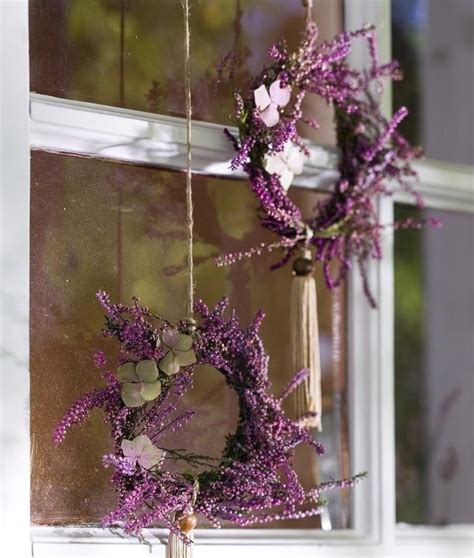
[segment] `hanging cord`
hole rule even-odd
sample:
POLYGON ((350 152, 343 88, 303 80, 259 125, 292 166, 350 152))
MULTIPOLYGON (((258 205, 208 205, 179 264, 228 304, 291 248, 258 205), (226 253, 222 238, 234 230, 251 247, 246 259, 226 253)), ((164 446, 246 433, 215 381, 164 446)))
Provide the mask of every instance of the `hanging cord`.
POLYGON ((303 7, 306 8, 306 17, 307 21, 311 20, 312 18, 312 12, 313 4, 313 0, 302 0, 303 7))
MULTIPOLYGON (((184 332, 191 334, 196 330, 196 324, 193 318, 194 294, 193 259, 193 225, 192 176, 192 147, 191 143, 192 121, 192 101, 190 71, 190 17, 189 0, 181 0, 184 17, 184 74, 186 109, 186 147, 187 153, 186 176, 186 197, 188 248, 188 316, 185 322, 184 332)), ((198 521, 192 510, 196 497, 199 485, 195 483, 192 505, 190 509, 184 510, 174 515, 173 522, 185 537, 187 542, 175 531, 170 531, 167 543, 166 558, 192 558, 192 551, 193 531, 198 521)))
POLYGON ((186 172, 186 198, 187 220, 188 248, 188 318, 192 320, 194 303, 194 279, 193 256, 193 229, 194 225, 192 191, 192 147, 191 143, 192 131, 192 104, 191 81, 190 56, 190 15, 189 0, 181 0, 184 16, 184 50, 185 54, 184 67, 185 96, 186 108, 186 147, 187 151, 186 172))

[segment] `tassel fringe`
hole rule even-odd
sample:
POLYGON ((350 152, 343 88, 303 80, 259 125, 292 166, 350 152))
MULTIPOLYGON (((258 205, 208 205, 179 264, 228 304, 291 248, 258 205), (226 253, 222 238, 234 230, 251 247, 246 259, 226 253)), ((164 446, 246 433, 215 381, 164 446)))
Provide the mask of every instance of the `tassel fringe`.
MULTIPOLYGON (((193 550, 193 544, 185 544, 182 539, 175 534, 170 532, 167 543, 166 554, 166 558, 192 558, 193 550)), ((190 533, 186 533, 186 536, 191 540, 195 540, 191 531, 190 533)))
MULTIPOLYGON (((181 539, 176 533, 179 531, 174 532, 170 532, 167 543, 166 554, 166 558, 192 558, 193 551, 194 531, 197 524, 197 516, 190 510, 186 513, 177 513, 174 517, 174 522, 183 536, 181 539)), ((195 491, 193 497, 193 504, 194 504, 199 484, 195 483, 195 491)))
POLYGON ((306 426, 321 429, 322 398, 321 391, 321 374, 318 321, 316 283, 312 274, 302 276, 296 274, 292 280, 290 308, 291 348, 291 365, 293 372, 303 369, 309 369, 309 375, 295 391, 294 396, 296 418, 306 426))

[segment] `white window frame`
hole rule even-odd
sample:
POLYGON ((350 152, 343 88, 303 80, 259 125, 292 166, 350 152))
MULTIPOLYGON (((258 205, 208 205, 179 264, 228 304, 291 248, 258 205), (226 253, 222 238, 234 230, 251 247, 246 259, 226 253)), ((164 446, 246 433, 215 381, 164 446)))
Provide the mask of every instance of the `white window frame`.
MULTIPOLYGON (((1 498, 0 546, 5 556, 25 557, 76 556, 164 556, 165 530, 146 530, 147 546, 116 532, 84 527, 30 527, 29 498, 29 341, 28 337, 29 275, 29 170, 30 148, 177 168, 183 168, 185 147, 183 119, 29 94, 28 39, 28 0, 0 0, 1 111, 1 270, 1 331, 2 361, 0 418, 2 461, 0 470, 1 498)), ((384 236, 384 260, 369 265, 369 276, 380 306, 377 312, 370 310, 363 295, 360 279, 354 272, 350 278, 349 317, 351 465, 353 471, 369 470, 369 478, 354 490, 354 528, 342 531, 322 532, 318 530, 220 530, 198 531, 195 557, 250 556, 281 558, 288 556, 351 557, 473 556, 473 526, 455 526, 442 528, 397 526, 395 515, 395 473, 393 347, 393 237, 389 231, 384 236)), ((421 189, 429 206, 474 213, 473 167, 428 161, 419 165, 421 189)), ((196 122, 193 135, 194 171, 219 176, 230 176, 227 163, 231 154, 222 132, 222 126, 196 122)), ((346 27, 353 30, 368 21, 378 23, 382 59, 388 59, 390 54, 390 0, 345 0, 346 27)), ((326 189, 337 175, 335 150, 312 145, 310 163, 298 181, 299 186, 326 189)), ((392 222, 394 202, 409 201, 401 191, 394 198, 380 201, 380 217, 383 222, 392 222)), ((362 64, 365 56, 362 51, 355 51, 353 62, 362 64)), ((388 90, 384 102, 388 113, 392 98, 388 90)))

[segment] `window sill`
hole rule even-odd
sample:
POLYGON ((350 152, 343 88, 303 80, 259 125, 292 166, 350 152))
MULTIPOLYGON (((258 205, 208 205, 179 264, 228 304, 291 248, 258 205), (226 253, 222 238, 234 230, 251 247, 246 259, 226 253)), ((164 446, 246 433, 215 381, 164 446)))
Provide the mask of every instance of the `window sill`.
MULTIPOLYGON (((352 558, 397 558, 442 557, 471 558, 473 554, 473 534, 471 526, 456 526, 441 528, 398 526, 394 543, 371 541, 351 530, 330 532, 291 530, 197 530, 195 543, 194 558, 235 558, 241 558, 243 550, 248 558, 287 558, 290 551, 294 558, 316 557, 323 558, 343 557, 352 558)), ((36 526, 31 529, 33 554, 34 558, 102 556, 118 558, 122 557, 132 558, 144 556, 154 556, 165 557, 167 533, 162 529, 144 530, 145 542, 140 543, 136 538, 126 536, 118 530, 106 530, 90 527, 48 527, 36 526)))

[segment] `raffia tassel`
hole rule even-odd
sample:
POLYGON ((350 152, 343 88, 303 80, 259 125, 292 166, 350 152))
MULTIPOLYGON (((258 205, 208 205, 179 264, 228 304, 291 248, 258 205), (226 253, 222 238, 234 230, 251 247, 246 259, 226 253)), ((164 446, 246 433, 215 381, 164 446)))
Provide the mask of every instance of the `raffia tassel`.
MULTIPOLYGON (((167 543, 166 556, 168 558, 192 558, 193 552, 193 544, 187 544, 179 537, 175 533, 170 532, 167 543)), ((195 514, 192 513, 181 517, 178 521, 179 528, 189 540, 194 541, 193 531, 197 523, 197 519, 195 514)))
POLYGON ((321 389, 321 374, 317 301, 316 284, 313 274, 311 251, 305 251, 301 257, 296 259, 293 265, 293 274, 290 304, 290 343, 291 367, 292 371, 297 371, 305 368, 310 370, 310 374, 300 386, 294 392, 294 407, 295 418, 302 421, 305 426, 321 429, 322 400, 321 389))

